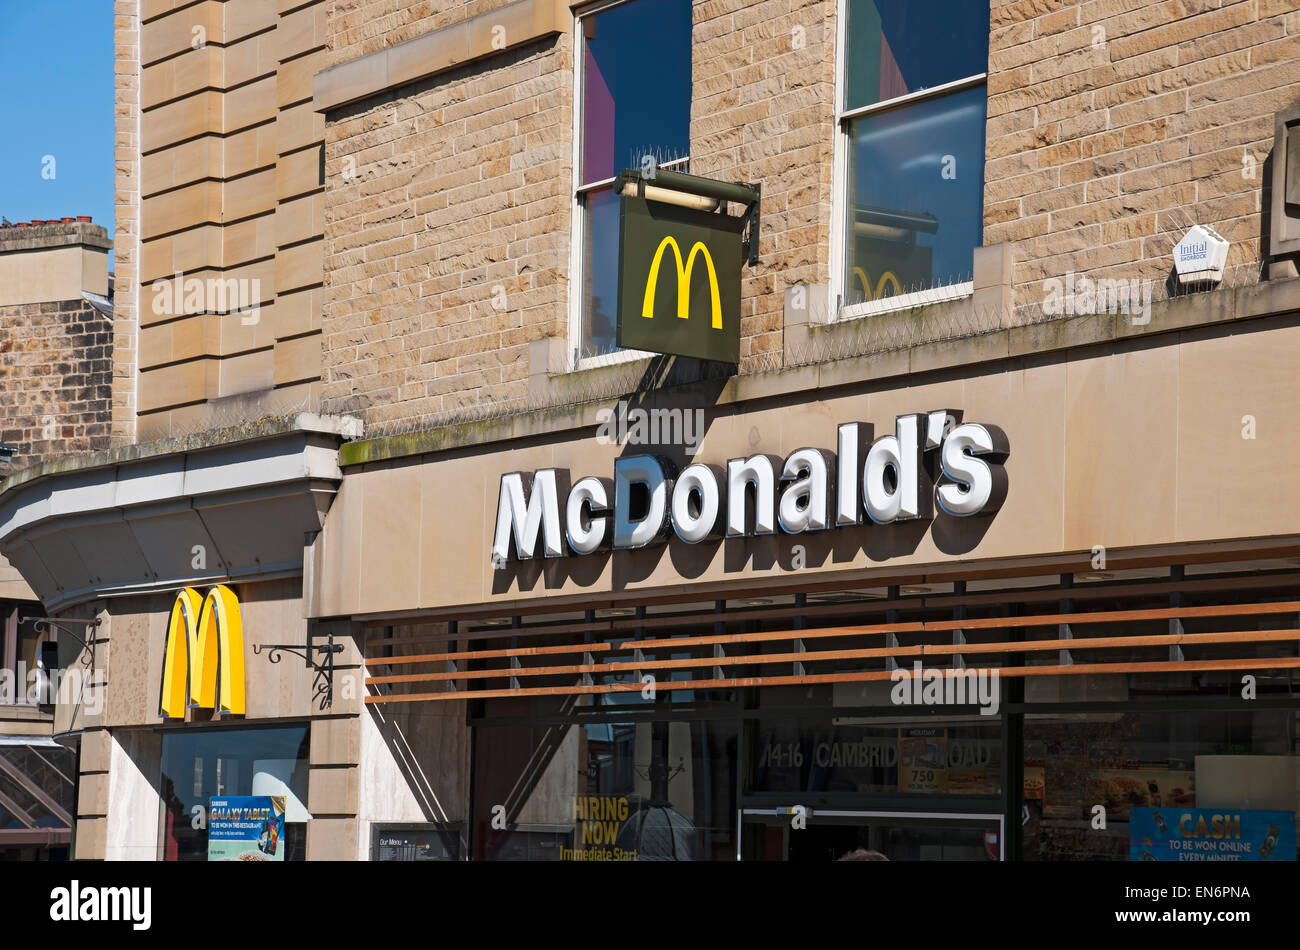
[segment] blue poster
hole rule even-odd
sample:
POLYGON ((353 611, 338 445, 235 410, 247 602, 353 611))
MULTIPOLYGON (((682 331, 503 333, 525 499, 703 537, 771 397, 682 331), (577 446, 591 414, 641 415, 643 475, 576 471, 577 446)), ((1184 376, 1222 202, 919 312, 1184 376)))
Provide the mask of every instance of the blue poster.
POLYGON ((285 817, 285 796, 228 796, 210 798, 208 817, 208 860, 245 861, 283 861, 285 848, 283 837, 285 817))
POLYGON ((1296 812, 1199 808, 1163 808, 1136 807, 1128 809, 1130 861, 1297 861, 1296 812))

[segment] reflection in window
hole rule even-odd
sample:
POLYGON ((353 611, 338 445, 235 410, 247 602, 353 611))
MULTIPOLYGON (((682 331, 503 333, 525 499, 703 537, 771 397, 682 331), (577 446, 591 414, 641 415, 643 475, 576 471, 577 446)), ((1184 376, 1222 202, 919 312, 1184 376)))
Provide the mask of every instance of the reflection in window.
POLYGON ((971 280, 973 248, 981 242, 985 105, 985 87, 979 86, 952 95, 923 101, 907 108, 872 114, 850 121, 849 227, 846 302, 858 303, 971 280))
POLYGON ((651 723, 601 723, 541 729, 494 727, 476 729, 474 853, 478 860, 649 861, 735 860, 736 733, 733 725, 710 721, 662 721, 651 723), (493 828, 493 807, 505 807, 506 829, 493 828))
POLYGON ((617 310, 619 239, 619 197, 608 186, 584 195, 583 252, 582 264, 584 312, 581 345, 583 355, 593 355, 612 351, 615 347, 617 310))
POLYGON ((577 197, 580 207, 581 324, 573 342, 583 358, 615 351, 615 324, 617 312, 618 199, 605 184, 624 168, 639 167, 647 155, 659 166, 688 156, 691 83, 691 0, 630 0, 583 17, 579 24, 582 106, 577 120, 580 151, 577 197))
POLYGON ((307 727, 282 728, 201 729, 167 732, 162 739, 161 791, 162 805, 161 858, 170 861, 207 861, 208 843, 206 820, 211 797, 283 795, 288 799, 285 829, 286 860, 305 860, 309 741, 307 727))
POLYGON ((989 3, 978 0, 848 0, 848 37, 845 67, 845 109, 851 110, 987 72, 987 40, 990 28, 989 3))
POLYGON ((997 797, 1000 793, 1001 736, 999 723, 957 720, 911 725, 879 725, 841 721, 814 724, 798 721, 764 720, 757 731, 750 792, 817 793, 858 793, 945 796, 949 795, 997 797))
POLYGON ((845 184, 844 252, 841 275, 844 305, 860 304, 970 282, 974 248, 982 242, 983 163, 987 92, 982 76, 987 71, 988 3, 974 0, 849 0, 845 58, 845 96, 839 122, 848 153, 848 178, 845 184), (952 83, 953 89, 931 95, 917 95, 952 83))
POLYGON ((0 744, 0 850, 5 850, 9 836, 6 832, 17 834, 33 829, 70 829, 77 772, 76 757, 72 751, 43 739, 32 737, 31 744, 23 744, 22 740, 9 740, 0 744))
MULTIPOLYGON (((1023 854, 1024 860, 1131 860, 1134 850, 1171 859, 1167 843, 1148 840, 1168 836, 1184 814, 1197 815, 1196 809, 1212 809, 1242 826, 1244 844, 1259 848, 1277 814, 1287 815, 1288 835, 1274 838, 1293 842, 1297 800, 1297 712, 1289 708, 1250 712, 1195 711, 1033 715, 1025 717, 1025 815, 1023 854), (1106 810, 1106 828, 1093 827, 1095 805, 1106 810), (1146 826, 1165 827, 1164 836, 1146 826), (1138 848, 1131 849, 1136 828, 1138 848), (1260 840, 1249 840, 1256 830, 1260 840)), ((1273 850, 1269 859, 1294 861, 1298 856, 1273 850)))

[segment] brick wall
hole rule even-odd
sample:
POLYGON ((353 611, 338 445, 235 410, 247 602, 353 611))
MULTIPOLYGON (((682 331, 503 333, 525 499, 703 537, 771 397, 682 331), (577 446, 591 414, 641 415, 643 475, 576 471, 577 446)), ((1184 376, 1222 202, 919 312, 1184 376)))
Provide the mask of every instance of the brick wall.
POLYGON ((344 62, 394 45, 502 6, 504 0, 472 0, 468 2, 431 2, 427 0, 334 0, 330 15, 329 64, 344 62))
POLYGON ((750 5, 724 0, 694 3, 691 171, 723 180, 762 183, 760 265, 744 269, 742 283, 741 368, 757 355, 783 348, 782 315, 784 289, 799 284, 825 283, 828 279, 832 188, 832 147, 835 32, 835 4, 826 0, 767 0, 750 5))
POLYGON ((1041 302, 1043 280, 1071 272, 1163 282, 1171 268, 1170 251, 1191 222, 1211 226, 1232 243, 1228 265, 1261 259, 1262 209, 1275 112, 1300 100, 1300 16, 1293 0, 992 0, 985 198, 985 243, 1014 243, 1019 303, 1041 302))
POLYGON ((19 446, 11 463, 0 462, 0 478, 43 460, 108 448, 112 415, 113 321, 81 300, 0 306, 0 324, 5 328, 0 340, 0 440, 19 446))
MULTIPOLYGON (((529 340, 567 336, 572 123, 572 37, 567 32, 331 114, 327 130, 326 284, 323 397, 325 410, 359 413, 371 422, 418 418, 476 402, 526 395, 529 340), (505 310, 492 306, 499 287, 505 291, 505 310)), ((831 183, 834 3, 769 0, 745 7, 719 2, 695 3, 690 168, 698 174, 763 183, 762 264, 744 273, 741 359, 781 347, 782 293, 788 285, 827 279, 831 183)), ((492 8, 473 3, 418 20, 421 7, 377 0, 336 10, 330 25, 333 62, 342 61, 492 8), (376 33, 376 23, 389 23, 390 34, 376 33)))
MULTIPOLYGON (((414 422, 463 405, 527 395, 529 341, 567 335, 572 115, 572 37, 566 32, 417 83, 402 85, 330 113, 327 126, 322 408, 361 414, 368 422, 414 422), (504 311, 492 306, 498 287, 506 292, 504 311)), ((1300 99, 1300 15, 1289 0, 991 0, 984 243, 1013 245, 1018 304, 1041 303, 1044 279, 1074 273, 1165 282, 1172 247, 1191 223, 1209 224, 1232 242, 1230 265, 1260 260, 1274 113, 1300 99)), ((826 284, 831 277, 833 116, 836 10, 832 0, 696 0, 693 7, 694 91, 690 127, 692 172, 719 178, 762 182, 761 261, 743 275, 741 370, 767 364, 761 357, 783 348, 782 292, 793 284, 826 284)), ((500 0, 434 5, 396 0, 339 0, 329 22, 329 62, 338 64, 501 6, 500 0)))
POLYGON ((369 422, 417 418, 481 400, 518 397, 527 393, 528 341, 567 334, 566 297, 571 171, 571 36, 564 34, 525 45, 331 114, 326 135, 325 286, 322 397, 325 411, 360 413, 369 422))

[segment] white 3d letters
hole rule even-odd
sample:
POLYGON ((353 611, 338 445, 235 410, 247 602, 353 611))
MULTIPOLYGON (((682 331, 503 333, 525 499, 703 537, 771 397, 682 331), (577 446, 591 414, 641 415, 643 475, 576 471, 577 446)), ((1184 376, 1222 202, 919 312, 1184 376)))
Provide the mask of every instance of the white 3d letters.
POLYGON ((897 416, 893 431, 864 447, 872 427, 854 422, 838 425, 836 452, 807 447, 794 450, 784 460, 761 453, 729 460, 724 468, 695 461, 678 474, 672 462, 650 454, 616 459, 610 505, 610 481, 594 476, 582 477, 570 489, 566 469, 543 469, 531 474, 516 472, 502 475, 491 560, 500 567, 513 557, 525 561, 539 556, 588 555, 603 550, 637 549, 665 541, 672 532, 684 543, 697 544, 723 534, 728 538, 813 532, 871 523, 879 526, 936 516, 965 517, 994 514, 1006 497, 1007 477, 1003 464, 1010 453, 1006 437, 996 426, 958 422, 959 412, 943 409, 897 416))

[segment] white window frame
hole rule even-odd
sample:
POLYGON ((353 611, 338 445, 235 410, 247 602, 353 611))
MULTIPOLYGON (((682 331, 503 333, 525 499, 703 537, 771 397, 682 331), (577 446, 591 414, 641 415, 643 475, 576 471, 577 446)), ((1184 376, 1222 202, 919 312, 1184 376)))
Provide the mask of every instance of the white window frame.
POLYGON ((940 302, 973 296, 973 281, 961 282, 853 305, 844 305, 847 280, 845 266, 850 140, 849 125, 852 120, 870 114, 883 112, 987 83, 987 71, 850 110, 843 109, 846 86, 847 0, 836 0, 836 62, 834 84, 834 121, 832 151, 832 222, 830 247, 829 310, 831 323, 905 310, 940 302))
MULTIPOLYGON (((583 123, 583 66, 585 59, 585 35, 582 28, 582 19, 635 0, 607 0, 573 11, 573 137, 571 188, 570 261, 568 291, 568 335, 566 359, 570 372, 626 363, 654 357, 658 354, 634 349, 623 349, 595 356, 582 356, 580 350, 583 333, 583 250, 585 239, 585 219, 582 195, 613 184, 615 178, 584 184, 582 180, 583 123)), ((668 169, 689 163, 689 156, 666 163, 661 167, 668 169)))

